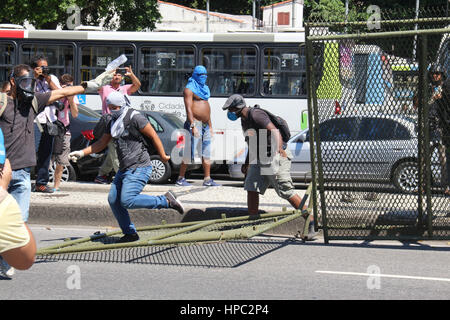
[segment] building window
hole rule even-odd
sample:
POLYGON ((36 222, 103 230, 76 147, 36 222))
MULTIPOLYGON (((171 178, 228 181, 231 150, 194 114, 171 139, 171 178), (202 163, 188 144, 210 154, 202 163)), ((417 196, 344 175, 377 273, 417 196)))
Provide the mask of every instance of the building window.
POLYGON ((288 12, 278 12, 278 25, 289 25, 290 23, 290 13, 288 12))

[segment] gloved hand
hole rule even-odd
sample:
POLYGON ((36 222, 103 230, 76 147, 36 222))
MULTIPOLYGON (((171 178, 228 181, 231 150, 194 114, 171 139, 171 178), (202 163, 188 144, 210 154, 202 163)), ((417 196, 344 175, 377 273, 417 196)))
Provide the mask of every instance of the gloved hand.
POLYGON ((111 71, 106 71, 101 74, 94 79, 86 82, 87 86, 85 90, 86 93, 97 93, 98 90, 103 86, 110 83, 114 75, 115 70, 109 70, 111 71))
POLYGON ((83 157, 84 157, 84 152, 81 150, 77 150, 79 151, 74 151, 69 154, 69 159, 74 162, 76 162, 83 157))

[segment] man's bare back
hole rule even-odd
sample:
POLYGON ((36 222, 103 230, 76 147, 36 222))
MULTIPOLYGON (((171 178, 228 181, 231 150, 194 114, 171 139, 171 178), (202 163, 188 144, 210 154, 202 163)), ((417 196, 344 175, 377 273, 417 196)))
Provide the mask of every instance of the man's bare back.
POLYGON ((200 98, 196 95, 189 89, 185 88, 183 93, 187 117, 189 120, 189 113, 191 112, 194 119, 202 122, 203 123, 208 123, 210 120, 210 106, 209 102, 200 98))

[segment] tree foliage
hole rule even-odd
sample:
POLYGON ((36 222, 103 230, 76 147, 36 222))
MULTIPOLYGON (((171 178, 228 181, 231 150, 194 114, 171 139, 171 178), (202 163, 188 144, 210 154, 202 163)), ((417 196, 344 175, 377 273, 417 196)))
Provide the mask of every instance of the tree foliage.
POLYGON ((81 9, 80 16, 82 25, 99 25, 102 21, 104 29, 130 30, 141 31, 147 29, 154 29, 156 23, 161 17, 158 9, 157 0, 32 0, 22 1, 19 6, 16 0, 1 0, 2 4, 0 7, 0 22, 5 23, 23 24, 26 20, 38 29, 54 29, 59 25, 63 26, 64 30, 68 28, 67 22, 72 13, 66 10, 75 5, 81 9))

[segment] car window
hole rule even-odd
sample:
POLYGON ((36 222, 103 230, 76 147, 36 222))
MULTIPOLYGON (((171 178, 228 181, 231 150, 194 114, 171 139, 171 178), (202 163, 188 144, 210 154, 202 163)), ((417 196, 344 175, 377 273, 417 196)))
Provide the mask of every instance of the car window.
MULTIPOLYGON (((95 122, 99 120, 101 116, 100 114, 99 114, 87 107, 79 104, 78 107, 78 114, 77 119, 84 122, 95 122)), ((70 115, 71 117, 71 113, 69 113, 70 115)))
POLYGON ((320 124, 320 138, 322 142, 331 141, 352 141, 356 140, 358 124, 357 118, 338 118, 329 120, 328 120, 320 124))
POLYGON ((409 139, 409 134, 406 128, 397 122, 391 119, 375 118, 367 118, 362 120, 361 127, 359 133, 358 140, 370 141, 393 140, 398 140, 409 139))
POLYGON ((161 132, 165 131, 164 130, 160 124, 151 116, 147 114, 147 118, 154 129, 157 133, 161 132))
POLYGON ((398 122, 397 127, 394 136, 395 136, 395 140, 407 140, 411 139, 411 135, 408 129, 403 125, 399 123, 398 122))
POLYGON ((163 113, 162 112, 161 117, 165 120, 170 124, 176 128, 181 129, 184 127, 184 122, 175 114, 167 113, 163 113))

